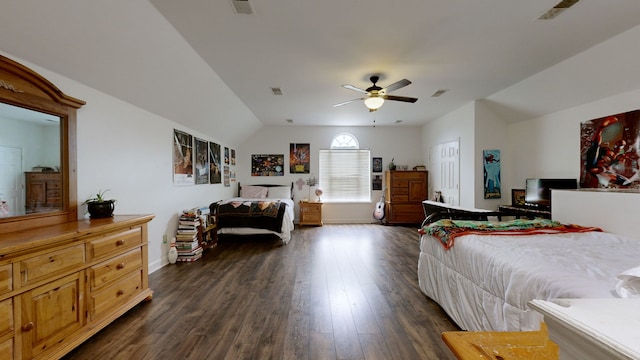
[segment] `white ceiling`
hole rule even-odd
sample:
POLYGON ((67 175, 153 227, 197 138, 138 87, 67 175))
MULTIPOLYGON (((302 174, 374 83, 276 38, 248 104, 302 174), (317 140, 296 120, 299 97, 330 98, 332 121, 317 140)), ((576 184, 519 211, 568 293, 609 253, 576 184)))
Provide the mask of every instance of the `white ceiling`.
MULTIPOLYGON (((418 125, 443 115, 473 100, 489 98, 494 105, 507 107, 513 119, 526 112, 526 117, 540 115, 573 105, 566 100, 549 97, 539 100, 535 93, 518 92, 536 105, 523 110, 501 98, 500 91, 614 36, 640 24, 640 3, 636 0, 583 0, 553 20, 536 19, 560 0, 321 0, 250 0, 255 12, 251 15, 236 15, 229 0, 153 0, 148 1, 113 0, 106 2, 79 0, 0 0, 0 50, 23 58, 152 112, 208 133, 214 133, 225 120, 245 124, 287 125, 286 119, 292 119, 294 125, 371 125, 375 117, 376 125, 390 125, 400 119, 403 125, 418 125), (367 88, 371 74, 381 74, 379 85, 384 86, 404 78, 414 83, 397 91, 392 95, 419 97, 415 104, 389 101, 377 112, 369 113, 362 103, 354 103, 335 108, 333 104, 360 97, 359 93, 342 88, 341 83, 367 88), (224 113, 230 105, 246 105, 247 112, 224 113), (439 98, 429 97, 438 89, 450 90, 439 98), (272 95, 271 87, 281 87, 283 96, 272 95), (211 112, 223 120, 211 120, 211 112), (213 72, 202 71, 209 66, 213 72)), ((586 95, 574 101, 584 101, 590 88, 575 88, 586 95)))

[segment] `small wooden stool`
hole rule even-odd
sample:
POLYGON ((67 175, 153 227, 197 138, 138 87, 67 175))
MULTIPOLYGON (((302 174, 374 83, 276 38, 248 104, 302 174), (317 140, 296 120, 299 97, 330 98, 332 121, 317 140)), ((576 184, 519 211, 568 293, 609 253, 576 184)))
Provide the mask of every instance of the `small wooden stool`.
POLYGON ((480 359, 505 360, 518 359, 555 360, 559 359, 559 347, 549 339, 546 324, 542 323, 540 331, 522 332, 469 332, 465 331, 451 332, 444 332, 441 336, 452 352, 459 360, 480 359))

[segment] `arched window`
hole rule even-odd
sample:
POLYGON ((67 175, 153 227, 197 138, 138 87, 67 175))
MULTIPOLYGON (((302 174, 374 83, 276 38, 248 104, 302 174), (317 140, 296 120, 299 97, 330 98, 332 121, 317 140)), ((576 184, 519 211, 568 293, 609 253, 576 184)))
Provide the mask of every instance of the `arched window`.
POLYGON ((319 186, 323 191, 322 199, 326 202, 371 202, 371 163, 370 150, 359 149, 359 144, 357 138, 351 134, 347 133, 340 133, 334 137, 331 143, 331 148, 327 150, 320 150, 319 157, 319 186))

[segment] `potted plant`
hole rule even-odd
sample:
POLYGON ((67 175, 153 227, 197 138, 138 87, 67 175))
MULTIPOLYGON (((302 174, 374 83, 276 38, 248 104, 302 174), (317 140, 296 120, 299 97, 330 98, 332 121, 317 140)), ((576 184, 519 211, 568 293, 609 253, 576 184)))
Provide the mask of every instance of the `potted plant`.
POLYGON ((87 211, 90 215, 90 217, 95 219, 100 218, 107 218, 113 216, 114 206, 116 200, 112 199, 105 199, 104 195, 109 189, 103 191, 101 190, 93 197, 89 198, 82 203, 87 205, 87 211))

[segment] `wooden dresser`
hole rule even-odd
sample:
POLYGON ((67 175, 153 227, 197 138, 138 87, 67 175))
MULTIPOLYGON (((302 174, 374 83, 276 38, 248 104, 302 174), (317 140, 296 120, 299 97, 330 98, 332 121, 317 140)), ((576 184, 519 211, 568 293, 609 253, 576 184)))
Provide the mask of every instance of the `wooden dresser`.
POLYGON ((143 300, 150 300, 152 296, 148 283, 147 223, 153 219, 153 215, 124 215, 111 218, 85 220, 34 228, 17 232, 0 234, 0 359, 58 359, 143 300))
POLYGON ((27 213, 37 212, 43 210, 62 209, 62 177, 60 172, 25 172, 25 204, 27 213))
POLYGON ((385 172, 385 200, 386 204, 385 209, 385 222, 389 224, 420 224, 424 219, 424 213, 421 202, 427 199, 427 171, 416 171, 410 170, 404 171, 394 170, 390 170, 385 172))

